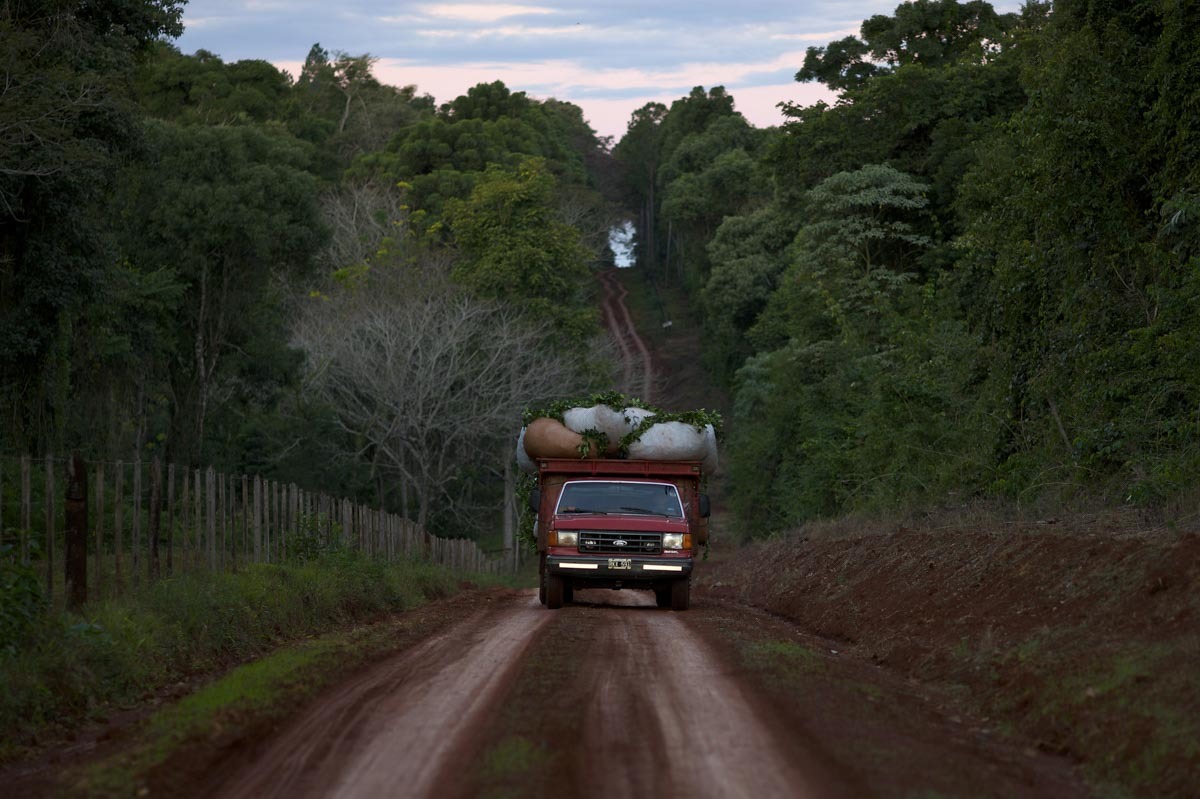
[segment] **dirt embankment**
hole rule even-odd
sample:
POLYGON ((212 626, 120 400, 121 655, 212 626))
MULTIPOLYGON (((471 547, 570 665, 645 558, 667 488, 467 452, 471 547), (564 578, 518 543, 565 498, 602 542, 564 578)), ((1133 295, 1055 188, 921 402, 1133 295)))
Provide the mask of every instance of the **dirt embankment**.
POLYGON ((785 540, 751 546, 703 575, 704 587, 712 598, 751 604, 799 625, 804 630, 844 643, 846 649, 923 682, 955 687, 970 707, 1033 740, 1038 748, 1075 757, 1094 778, 1142 795, 1190 796, 1200 778, 1200 585, 1200 535, 1187 534, 1130 535, 1100 521, 1075 520, 1067 531, 1059 525, 1009 525, 815 537, 798 534, 785 540))

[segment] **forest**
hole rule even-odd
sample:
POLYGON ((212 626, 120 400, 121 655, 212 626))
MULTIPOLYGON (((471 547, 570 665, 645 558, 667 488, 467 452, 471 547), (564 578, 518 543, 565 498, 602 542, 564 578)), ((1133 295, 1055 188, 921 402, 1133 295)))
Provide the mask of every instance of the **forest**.
POLYGON ((224 61, 212 52, 181 53, 169 41, 180 33, 181 2, 2 4, 0 40, 8 80, 0 117, 0 420, 0 454, 76 451, 98 460, 152 458, 272 477, 370 501, 446 535, 498 529, 511 448, 525 405, 604 384, 609 364, 592 298, 591 268, 609 259, 607 232, 620 212, 604 190, 612 157, 573 104, 533 98, 486 81, 440 107, 414 87, 383 86, 372 74, 373 58, 313 46, 299 75, 291 76, 262 60, 224 61))
POLYGON ((612 264, 607 231, 629 217, 636 224, 638 268, 685 293, 703 329, 708 372, 734 397, 725 452, 731 501, 743 531, 763 535, 818 517, 985 499, 1156 504, 1185 498, 1200 465, 1200 227, 1200 6, 1175 0, 1059 0, 1000 15, 985 1, 919 0, 863 22, 860 34, 810 49, 795 77, 837 91, 835 104, 785 108, 785 125, 754 128, 720 85, 635 110, 620 142, 597 137, 578 106, 485 81, 441 106, 415 86, 387 86, 373 75, 373 57, 313 46, 298 76, 256 59, 225 63, 217 53, 178 51, 183 1, 10 3, 0 4, 0 55, 6 75, 0 107, 0 455, 76 451, 101 460, 160 454, 173 461, 265 475, 369 500, 444 533, 479 535, 496 529, 522 407, 611 385, 611 356, 596 315, 594 270, 612 264))
POLYGON ((627 168, 647 268, 682 286, 700 312, 711 374, 735 395, 727 452, 732 500, 744 532, 755 535, 784 530, 808 519, 995 500, 1008 503, 1161 506, 1193 501, 1200 462, 1200 258, 1200 115, 1200 6, 1183 2, 1080 0, 1026 3, 1020 13, 998 14, 987 2, 903 2, 892 16, 872 16, 856 35, 809 49, 795 79, 821 82, 839 94, 835 104, 785 108, 787 124, 763 131, 747 124, 721 87, 639 109, 613 153, 627 168))

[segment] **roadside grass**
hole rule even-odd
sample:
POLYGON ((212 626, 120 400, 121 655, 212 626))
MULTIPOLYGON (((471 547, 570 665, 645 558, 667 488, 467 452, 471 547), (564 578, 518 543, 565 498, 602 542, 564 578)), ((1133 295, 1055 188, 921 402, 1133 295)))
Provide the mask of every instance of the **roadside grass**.
POLYGON ((401 648, 412 640, 419 640, 426 632, 420 622, 410 628, 406 620, 388 621, 341 630, 285 646, 261 659, 240 666, 193 693, 154 712, 119 751, 67 772, 59 783, 63 793, 96 799, 154 794, 173 795, 186 788, 193 791, 209 773, 213 752, 225 752, 259 739, 312 696, 381 653, 401 648))
POLYGON ((166 579, 119 597, 88 604, 80 613, 48 613, 37 621, 16 648, 0 655, 0 764, 27 755, 33 747, 63 739, 89 720, 102 719, 118 708, 137 705, 159 694, 185 691, 189 682, 258 657, 286 643, 417 606, 427 600, 452 595, 463 578, 482 584, 500 584, 504 580, 492 576, 460 574, 419 561, 379 562, 348 552, 335 552, 304 562, 249 565, 235 572, 185 575, 166 579))
POLYGON ((810 648, 792 641, 773 640, 745 642, 738 647, 746 667, 767 673, 773 678, 788 680, 824 670, 824 666, 816 652, 810 648))
POLYGON ((1010 655, 996 655, 996 669, 1004 670, 1016 660, 1031 678, 1027 681, 1025 690, 1002 698, 997 709, 1022 721, 1020 725, 1056 741, 1069 741, 1073 753, 1084 758, 1084 767, 1104 796, 1123 797, 1162 791, 1164 795, 1185 795, 1193 786, 1200 764, 1200 719, 1188 710, 1200 694, 1200 676, 1192 666, 1200 655, 1200 646, 1189 654, 1161 645, 1122 646, 1109 651, 1095 651, 1085 666, 1069 661, 1045 638, 1025 642, 1010 655), (1191 764, 1191 769, 1180 769, 1181 764, 1191 764))
POLYGON ((243 724, 257 724, 284 716, 300 701, 322 684, 321 669, 335 663, 338 671, 345 667, 349 647, 345 634, 334 634, 319 640, 304 642, 235 669, 227 676, 153 715, 148 721, 131 748, 68 777, 69 791, 75 795, 95 797, 140 795, 146 775, 159 767, 190 741, 207 741, 218 728, 229 736, 243 724))

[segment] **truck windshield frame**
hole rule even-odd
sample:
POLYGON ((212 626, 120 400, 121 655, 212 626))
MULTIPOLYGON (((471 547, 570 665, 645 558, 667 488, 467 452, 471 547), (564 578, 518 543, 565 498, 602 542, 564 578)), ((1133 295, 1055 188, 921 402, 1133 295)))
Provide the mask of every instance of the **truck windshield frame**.
POLYGON ((555 515, 611 515, 620 514, 660 516, 665 518, 683 520, 685 516, 682 503, 677 486, 668 482, 613 480, 576 480, 564 482, 555 510, 555 515))

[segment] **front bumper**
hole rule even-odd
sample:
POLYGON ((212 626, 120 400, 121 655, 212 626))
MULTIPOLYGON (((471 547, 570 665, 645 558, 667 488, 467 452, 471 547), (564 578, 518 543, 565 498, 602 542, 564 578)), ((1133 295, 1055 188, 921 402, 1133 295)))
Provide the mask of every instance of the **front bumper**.
POLYGON ((639 557, 621 558, 613 556, 576 556, 548 555, 546 561, 547 572, 554 575, 574 579, 616 581, 620 582, 649 581, 666 581, 691 577, 693 558, 665 558, 639 557), (620 568, 613 565, 613 562, 629 561, 629 568, 620 568))

